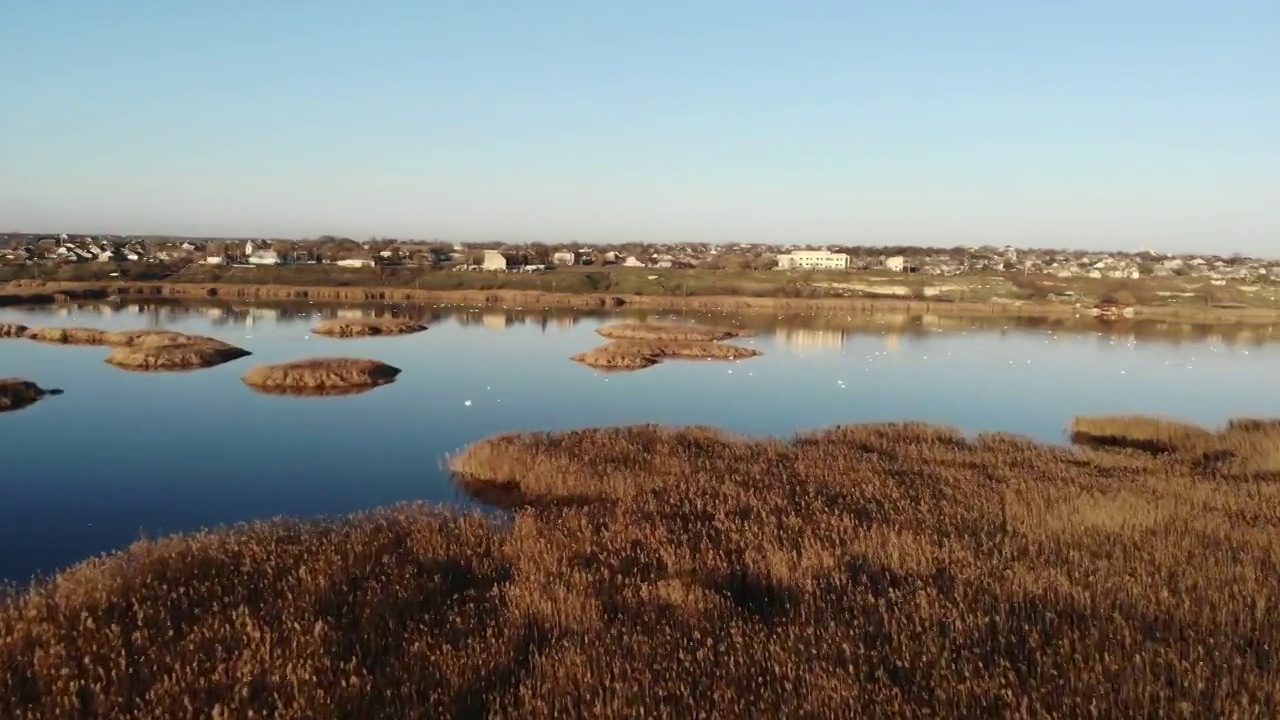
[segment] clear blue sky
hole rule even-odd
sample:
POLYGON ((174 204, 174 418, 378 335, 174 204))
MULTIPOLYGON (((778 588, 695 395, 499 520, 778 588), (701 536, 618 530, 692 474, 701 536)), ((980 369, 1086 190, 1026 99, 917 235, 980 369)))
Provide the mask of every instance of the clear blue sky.
POLYGON ((1280 254, 1280 1, 1083 0, 1071 3, 1000 0, 774 1, 332 0, 0 0, 0 229, 307 236, 325 233, 478 240, 710 240, 962 244, 985 242, 1126 249, 1209 250, 1280 254))

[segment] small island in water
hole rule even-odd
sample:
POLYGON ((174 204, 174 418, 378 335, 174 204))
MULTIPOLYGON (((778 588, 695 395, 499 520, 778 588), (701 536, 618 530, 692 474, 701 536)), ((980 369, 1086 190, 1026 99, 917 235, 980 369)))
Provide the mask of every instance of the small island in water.
POLYGON ((317 334, 334 337, 345 338, 387 335, 401 335, 421 332, 428 329, 427 325, 411 320, 395 318, 371 318, 367 319, 333 319, 322 321, 311 331, 317 334))
POLYGON ((47 390, 40 387, 36 383, 18 378, 0 378, 0 412, 12 411, 22 409, 31 405, 47 396, 61 394, 61 390, 47 390))
POLYGON ((257 366, 243 376, 242 381, 254 389, 265 393, 291 395, 328 395, 351 394, 369 390, 393 382, 402 371, 398 368, 375 360, 350 358, 315 358, 280 364, 257 366))
POLYGON ((648 323, 622 323, 599 328, 596 333, 613 341, 592 350, 575 355, 570 359, 600 370, 619 371, 644 369, 667 359, 718 360, 736 360, 758 356, 763 353, 757 350, 720 342, 731 338, 752 336, 751 331, 688 324, 648 323))

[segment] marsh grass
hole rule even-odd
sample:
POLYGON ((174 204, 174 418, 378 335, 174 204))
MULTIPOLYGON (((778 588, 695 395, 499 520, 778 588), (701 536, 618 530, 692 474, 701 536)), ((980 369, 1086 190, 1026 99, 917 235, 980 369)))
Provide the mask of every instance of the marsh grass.
POLYGON ((400 373, 400 369, 375 360, 348 358, 315 358, 280 364, 257 366, 243 376, 243 382, 257 390, 279 394, 324 395, 349 394, 353 391, 368 389, 393 382, 400 373))
MULTIPOLYGON (((514 513, 504 522, 402 507, 334 521, 261 523, 221 532, 141 542, 122 554, 85 563, 0 602, 0 718, 342 717, 591 718, 787 717, 1270 718, 1280 712, 1280 628, 1273 615, 1280 598, 1280 484, 1276 475, 1203 459, 1198 441, 1153 453, 1125 447, 1053 447, 1006 435, 979 436, 918 424, 841 427, 784 440, 748 440, 707 428, 638 427, 504 435, 474 444, 449 460, 466 487, 502 490, 514 513)), ((1280 423, 1242 420, 1225 431, 1250 435, 1237 452, 1264 452, 1280 443, 1280 423)), ((1111 437, 1192 436, 1139 428, 1133 420, 1091 420, 1111 437)))
POLYGON ((323 321, 311 331, 317 334, 342 338, 388 335, 401 335, 425 331, 428 326, 412 320, 395 318, 371 318, 358 320, 332 319, 323 321))

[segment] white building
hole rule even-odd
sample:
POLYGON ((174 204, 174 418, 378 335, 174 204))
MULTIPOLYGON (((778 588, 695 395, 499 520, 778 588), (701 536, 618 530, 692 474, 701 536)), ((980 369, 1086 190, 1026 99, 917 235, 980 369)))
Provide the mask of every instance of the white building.
POLYGON ((552 261, 555 265, 571 266, 576 264, 576 256, 574 252, 570 251, 561 251, 553 254, 552 261))
POLYGON ((778 270, 800 269, 844 270, 848 268, 850 257, 845 253, 835 253, 825 250, 815 251, 797 251, 787 254, 778 255, 778 270))
POLYGON ((353 257, 351 258, 345 258, 337 260, 335 264, 342 267, 355 268, 370 267, 374 267, 375 263, 372 258, 362 257, 353 257))
POLYGON ((254 265, 276 265, 280 264, 280 259, 277 253, 271 250, 261 250, 253 253, 248 257, 248 263, 254 265))
POLYGON ((492 250, 485 250, 482 267, 486 271, 503 271, 507 270, 507 260, 500 252, 492 250))
POLYGON ((885 269, 892 272, 903 272, 906 268, 906 262, 904 257, 900 256, 885 258, 884 265, 885 269))

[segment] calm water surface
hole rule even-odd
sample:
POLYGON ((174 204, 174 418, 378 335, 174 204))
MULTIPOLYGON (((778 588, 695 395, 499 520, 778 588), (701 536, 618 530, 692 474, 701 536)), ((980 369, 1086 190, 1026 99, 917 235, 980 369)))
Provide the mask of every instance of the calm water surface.
POLYGON ((602 342, 593 330, 620 319, 671 318, 671 313, 587 313, 428 307, 342 308, 301 305, 224 305, 132 304, 0 310, 0 322, 113 329, 160 327, 217 337, 250 349, 254 356, 219 367, 187 373, 130 373, 104 364, 106 349, 47 345, 23 340, 0 340, 0 376, 19 376, 66 392, 22 411, 0 414, 0 579, 21 581, 148 536, 284 515, 300 517, 341 514, 407 500, 465 504, 439 465, 444 454, 487 436, 505 431, 638 423, 709 424, 747 433, 777 435, 842 423, 923 419, 972 431, 1002 430, 1059 443, 1071 416, 1083 413, 1157 413, 1217 425, 1236 415, 1280 415, 1280 384, 1276 384, 1280 328, 1141 325, 1105 326, 1094 320, 1019 322, 1003 318, 964 319, 928 316, 746 316, 688 313, 683 319, 743 324, 759 330, 749 342, 766 354, 736 363, 674 361, 629 374, 601 374, 567 359, 602 342), (294 398, 257 395, 238 380, 252 364, 330 355, 372 357, 404 369, 396 384, 348 397, 294 398), (427 318, 432 329, 410 337, 326 340, 309 332, 319 316, 391 313, 427 318))

